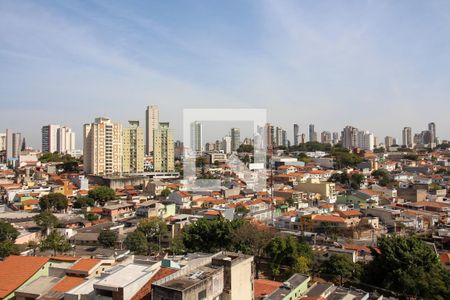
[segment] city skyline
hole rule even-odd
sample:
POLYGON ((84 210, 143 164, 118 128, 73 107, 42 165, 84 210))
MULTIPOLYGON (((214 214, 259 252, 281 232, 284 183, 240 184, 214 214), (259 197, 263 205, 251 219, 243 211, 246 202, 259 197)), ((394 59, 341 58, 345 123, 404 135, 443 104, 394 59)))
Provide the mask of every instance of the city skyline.
POLYGON ((180 139, 182 109, 195 107, 268 108, 268 119, 286 129, 291 138, 293 122, 300 124, 302 129, 309 124, 316 124, 316 131, 340 129, 348 125, 366 128, 379 137, 394 136, 400 140, 402 127, 423 128, 431 120, 438 124, 439 138, 449 138, 450 134, 446 112, 450 111, 448 66, 450 59, 439 53, 448 53, 449 45, 441 38, 448 35, 449 22, 444 14, 446 3, 418 2, 413 7, 401 2, 356 2, 344 8, 337 2, 300 3, 285 1, 248 1, 215 5, 182 1, 175 10, 169 3, 142 3, 96 2, 89 6, 79 2, 54 2, 2 1, 0 12, 0 67, 2 117, 0 128, 13 128, 27 138, 28 144, 39 148, 39 130, 44 124, 63 123, 78 133, 77 145, 81 143, 81 125, 98 116, 105 116, 125 124, 130 119, 145 122, 142 108, 151 103, 161 107, 161 118, 172 122, 176 139, 180 139), (435 108, 431 115, 423 116, 424 105, 435 108))

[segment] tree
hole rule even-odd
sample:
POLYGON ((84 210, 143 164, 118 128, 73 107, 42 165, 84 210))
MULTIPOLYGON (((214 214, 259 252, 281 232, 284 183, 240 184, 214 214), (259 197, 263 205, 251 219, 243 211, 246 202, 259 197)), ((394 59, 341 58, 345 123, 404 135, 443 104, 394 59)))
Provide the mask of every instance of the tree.
POLYGON ((434 251, 424 242, 413 236, 386 236, 378 239, 378 245, 379 251, 372 251, 373 259, 371 263, 367 266, 364 279, 367 283, 391 290, 408 296, 412 296, 427 299, 450 299, 450 272, 444 269, 434 251))
POLYGON ((95 200, 92 198, 85 196, 77 198, 75 202, 73 203, 73 207, 76 208, 80 208, 91 207, 95 206, 95 200))
POLYGON ((40 246, 40 250, 43 251, 49 250, 53 250, 55 256, 58 253, 63 253, 67 252, 71 249, 71 245, 65 237, 57 231, 53 230, 47 237, 46 239, 41 242, 40 246))
POLYGON ((15 241, 18 236, 19 236, 19 232, 10 224, 2 221, 0 221, 0 242, 11 241, 15 241))
POLYGON ((238 225, 235 221, 231 222, 223 218, 216 220, 208 220, 203 218, 196 221, 196 222, 185 227, 183 238, 183 242, 189 252, 214 252, 220 250, 229 249, 231 246, 232 234, 234 225, 238 225))
POLYGON ((111 230, 107 229, 108 230, 102 230, 99 235, 98 237, 98 241, 103 247, 108 248, 114 247, 115 244, 118 238, 118 237, 117 233, 111 230))
POLYGON ((270 260, 272 272, 274 276, 280 271, 282 266, 289 268, 289 273, 295 273, 296 268, 300 268, 300 265, 298 264, 299 256, 305 257, 304 263, 308 266, 312 266, 313 253, 311 248, 308 244, 304 242, 300 242, 293 236, 289 235, 284 237, 282 236, 278 236, 272 239, 266 247, 265 251, 270 260))
POLYGON ((305 164, 311 162, 312 159, 305 154, 307 153, 300 153, 297 158, 299 159, 297 160, 304 162, 305 164))
POLYGON ((58 224, 58 220, 52 213, 48 212, 41 212, 40 214, 33 217, 34 222, 40 227, 42 232, 46 233, 44 234, 49 234, 51 229, 55 228, 58 224))
POLYGON ((240 251, 244 253, 244 254, 253 255, 255 259, 255 273, 257 279, 259 276, 260 260, 264 253, 265 248, 266 248, 270 241, 274 236, 274 231, 264 225, 261 225, 246 221, 243 224, 233 231, 232 237, 233 247, 235 251, 240 251))
POLYGON ((0 258, 3 258, 8 256, 12 254, 18 254, 19 252, 18 246, 14 243, 17 237, 19 236, 19 232, 10 224, 2 221, 0 221, 0 258))
POLYGON ((254 151, 254 147, 251 145, 246 145, 242 144, 238 147, 237 152, 241 153, 239 152, 253 153, 254 151))
POLYGON ((170 189, 166 188, 161 191, 161 196, 165 198, 167 198, 171 193, 170 189))
POLYGON ((344 279, 349 279, 353 277, 357 272, 357 265, 351 260, 350 256, 343 254, 332 254, 321 266, 321 273, 325 275, 331 275, 335 279, 339 278, 340 285, 344 284, 343 283, 344 279))
POLYGON ((18 246, 13 242, 15 241, 7 240, 6 241, 0 242, 0 258, 4 258, 11 255, 15 255, 19 254, 19 250, 18 246))
POLYGON ((103 206, 106 202, 110 200, 114 200, 116 198, 115 191, 112 189, 108 187, 105 186, 101 186, 91 190, 88 192, 88 196, 93 199, 99 203, 103 206))
POLYGON ((136 254, 145 255, 147 254, 148 250, 148 243, 144 233, 138 230, 135 230, 135 231, 127 235, 126 239, 125 239, 124 243, 127 248, 128 249, 136 254))
POLYGON ((359 189, 361 185, 364 181, 365 180, 365 176, 363 174, 353 173, 351 177, 351 184, 354 189, 359 189))
POLYGON ((171 241, 169 251, 174 255, 180 255, 185 253, 186 251, 186 249, 183 243, 183 234, 181 233, 177 233, 171 241))
POLYGON ((167 233, 168 230, 165 221, 156 217, 151 217, 153 218, 145 219, 140 221, 137 227, 137 230, 143 233, 146 238, 148 242, 148 243, 157 244, 159 249, 160 241, 162 236, 167 233))
POLYGON ((39 199, 39 203, 41 210, 52 211, 61 211, 66 209, 68 205, 68 201, 65 195, 64 195, 60 193, 50 193, 47 195, 43 196, 39 199))

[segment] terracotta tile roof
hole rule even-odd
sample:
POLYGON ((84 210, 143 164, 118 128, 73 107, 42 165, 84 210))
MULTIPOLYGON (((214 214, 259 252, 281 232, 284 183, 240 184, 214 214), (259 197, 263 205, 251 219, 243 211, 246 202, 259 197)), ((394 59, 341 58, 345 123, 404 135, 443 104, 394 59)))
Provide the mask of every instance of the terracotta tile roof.
POLYGON ((381 194, 378 192, 376 192, 372 190, 368 189, 362 189, 359 191, 370 196, 378 196, 381 194))
POLYGON ((220 215, 222 214, 218 211, 217 211, 210 210, 206 212, 205 215, 212 215, 210 216, 216 215, 220 215))
POLYGON ((440 253, 439 257, 442 264, 447 265, 449 265, 450 263, 450 253, 446 252, 448 253, 440 253))
POLYGON ((312 215, 312 220, 320 222, 341 223, 345 223, 345 221, 342 217, 333 215, 314 215, 313 217, 312 215))
POLYGON ((360 211, 356 210, 349 210, 345 211, 339 211, 339 215, 343 217, 344 218, 358 217, 362 215, 362 213, 360 211))
POLYGON ((364 251, 365 252, 369 254, 371 253, 371 251, 369 247, 365 246, 358 245, 352 244, 344 244, 343 247, 344 249, 357 251, 360 252, 364 251))
POLYGON ((266 295, 270 294, 281 286, 283 284, 280 282, 263 279, 255 279, 254 282, 254 295, 255 299, 259 299, 266 295))
POLYGON ((51 256, 50 259, 52 260, 64 262, 74 262, 79 260, 80 258, 81 257, 71 256, 62 255, 58 255, 56 256, 51 256))
POLYGON ((88 272, 102 262, 100 261, 102 260, 98 259, 82 258, 72 266, 69 270, 76 271, 81 271, 88 272))
POLYGON ((8 295, 13 292, 22 285, 44 266, 49 260, 49 257, 18 256, 9 256, 2 262, 0 262, 0 298, 4 298, 8 295))
POLYGON ((54 286, 49 290, 51 291, 62 292, 66 292, 72 289, 77 286, 82 284, 85 280, 83 277, 70 276, 66 276, 61 280, 54 286))
POLYGON ((28 199, 30 200, 26 200, 22 201, 22 205, 26 206, 31 205, 37 205, 39 204, 39 200, 37 199, 28 199))

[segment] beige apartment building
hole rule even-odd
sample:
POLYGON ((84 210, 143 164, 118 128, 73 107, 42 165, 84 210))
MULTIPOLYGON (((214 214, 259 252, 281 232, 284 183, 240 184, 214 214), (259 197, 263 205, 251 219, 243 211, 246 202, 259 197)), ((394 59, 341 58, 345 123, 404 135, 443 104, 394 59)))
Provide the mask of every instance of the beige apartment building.
POLYGON ((83 125, 83 138, 84 144, 83 148, 84 170, 86 174, 101 175, 121 174, 123 163, 122 140, 123 142, 122 125, 118 123, 113 123, 110 118, 99 117, 101 118, 96 118, 94 123, 83 125))
POLYGON ((158 129, 159 123, 159 110, 158 106, 152 105, 151 106, 147 106, 145 115, 146 117, 146 142, 145 140, 146 146, 146 155, 150 155, 151 153, 154 149, 154 130, 158 129))
POLYGON ((153 163, 155 172, 172 172, 175 170, 174 165, 174 145, 173 130, 169 128, 169 122, 160 122, 158 128, 154 130, 153 139, 153 163))
POLYGON ((139 127, 139 121, 129 121, 129 126, 123 129, 123 173, 133 174, 136 173, 140 173, 144 172, 144 135, 143 128, 139 127))
POLYGON ((337 195, 336 197, 335 183, 329 182, 325 182, 318 180, 320 179, 314 179, 312 178, 305 182, 299 182, 295 185, 294 186, 295 190, 301 191, 309 193, 316 193, 320 194, 322 199, 327 200, 331 203, 333 203, 336 201, 337 195))

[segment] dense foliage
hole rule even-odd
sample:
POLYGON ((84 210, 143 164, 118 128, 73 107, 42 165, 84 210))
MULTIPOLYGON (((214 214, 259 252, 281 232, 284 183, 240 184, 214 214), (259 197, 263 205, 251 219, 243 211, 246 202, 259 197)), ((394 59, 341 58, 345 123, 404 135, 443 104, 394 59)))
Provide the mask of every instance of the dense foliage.
POLYGON ((42 211, 61 211, 66 209, 68 205, 68 201, 66 196, 60 193, 49 193, 48 195, 42 196, 39 200, 39 205, 42 211))
POLYGON ((118 238, 118 234, 114 231, 107 229, 109 230, 103 230, 99 233, 98 240, 98 241, 103 247, 108 248, 114 247, 115 244, 118 238))
POLYGON ((106 202, 112 200, 116 199, 116 195, 114 190, 108 187, 104 186, 101 186, 94 189, 93 189, 88 192, 88 196, 93 199, 101 205, 103 206, 106 202))
POLYGON ((37 215, 33 217, 33 219, 36 224, 36 225, 40 227, 42 232, 47 234, 51 231, 50 230, 56 227, 58 223, 58 220, 52 213, 44 211, 37 215))
POLYGON ((365 280, 369 283, 375 285, 406 295, 427 299, 450 299, 450 275, 449 271, 444 269, 439 260, 436 254, 429 245, 415 237, 411 237, 392 236, 390 237, 383 237, 379 240, 378 245, 380 252, 373 251, 374 259, 366 268, 365 280))
POLYGON ((46 239, 41 242, 40 247, 39 247, 41 251, 49 250, 53 250, 54 256, 55 254, 68 252, 71 248, 71 246, 68 240, 61 234, 58 231, 54 230, 46 237, 46 239))
POLYGON ((19 233, 11 224, 1 221, 0 222, 0 258, 3 258, 8 256, 12 254, 18 254, 19 250, 17 246, 14 242, 19 235, 19 233))

